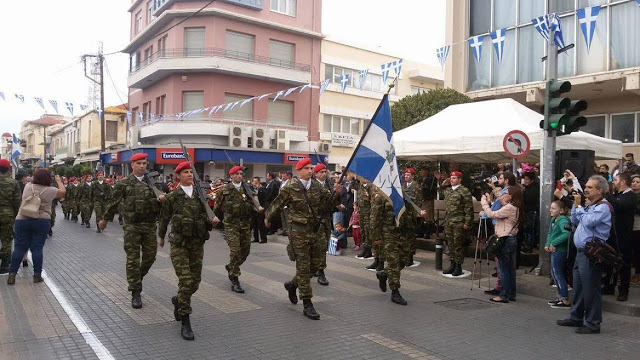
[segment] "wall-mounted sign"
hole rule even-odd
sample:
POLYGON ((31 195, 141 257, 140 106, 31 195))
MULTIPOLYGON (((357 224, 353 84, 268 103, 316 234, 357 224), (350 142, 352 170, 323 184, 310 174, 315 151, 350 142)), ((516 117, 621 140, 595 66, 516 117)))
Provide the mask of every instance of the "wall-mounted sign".
POLYGON ((120 154, 116 153, 112 153, 110 154, 111 156, 111 162, 118 162, 118 155, 120 154))
POLYGON ((306 157, 308 157, 309 156, 305 154, 293 153, 284 153, 284 163, 286 164, 290 164, 294 165, 300 160, 306 157))
POLYGON ((333 133, 332 136, 332 146, 349 147, 355 147, 357 142, 356 143, 356 138, 354 135, 346 134, 339 134, 333 133))
MULTIPOLYGON (((181 149, 177 148, 156 148, 156 164, 178 164, 182 162, 187 161, 186 160, 181 149)), ((187 149, 188 152, 192 160, 195 159, 195 153, 194 149, 187 149)))

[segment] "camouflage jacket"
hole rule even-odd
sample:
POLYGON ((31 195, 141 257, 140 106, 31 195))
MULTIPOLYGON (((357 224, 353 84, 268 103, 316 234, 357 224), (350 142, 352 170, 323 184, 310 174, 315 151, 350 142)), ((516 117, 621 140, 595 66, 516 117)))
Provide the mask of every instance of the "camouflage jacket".
POLYGON ((360 186, 357 193, 357 202, 361 220, 366 217, 365 222, 369 221, 368 217, 370 216, 371 212, 371 185, 361 182, 360 186))
POLYGON ((243 183, 238 191, 232 183, 228 183, 219 190, 216 197, 216 201, 213 210, 218 217, 223 213, 225 214, 223 220, 225 227, 234 226, 242 228, 248 228, 250 225, 250 218, 254 210, 253 200, 251 199, 252 194, 248 194, 243 183))
POLYGON ((338 205, 339 201, 337 193, 332 197, 331 192, 324 187, 316 180, 310 178, 311 184, 309 190, 304 190, 302 183, 297 179, 292 179, 285 187, 281 188, 280 193, 265 212, 265 219, 269 220, 274 214, 281 210, 286 206, 288 207, 288 219, 290 223, 314 226, 319 226, 319 218, 326 207, 330 206, 334 207, 338 205), (306 192, 310 202, 307 202, 304 195, 304 191, 306 192))
MULTIPOLYGON (((419 207, 422 203, 422 189, 418 182, 414 180, 409 187, 405 182, 402 186, 403 193, 405 198, 409 198, 413 203, 419 207)), ((411 228, 417 226, 416 218, 420 216, 420 215, 409 202, 405 200, 405 210, 400 219, 400 227, 407 227, 411 228)))
POLYGON ((112 188, 108 183, 104 182, 101 185, 98 181, 94 181, 91 186, 91 194, 92 202, 98 201, 103 202, 109 200, 111 196, 112 188))
POLYGON ((179 186, 168 194, 162 204, 159 219, 159 225, 158 234, 161 238, 165 238, 167 231, 167 227, 171 222, 171 229, 169 241, 176 245, 201 245, 205 240, 209 238, 209 230, 211 230, 211 220, 207 218, 205 210, 194 189, 192 197, 187 196, 183 188, 179 186))
POLYGON ((140 181, 132 174, 117 183, 114 188, 112 195, 112 199, 108 202, 105 212, 104 219, 110 221, 112 220, 120 205, 122 205, 121 213, 127 223, 131 224, 140 222, 143 223, 155 223, 158 217, 161 205, 154 193, 145 181, 140 181))
POLYGON ((76 196, 76 201, 78 201, 84 204, 88 203, 92 203, 93 201, 91 194, 91 186, 86 184, 87 183, 80 183, 78 186, 76 196))
POLYGON ((21 194, 20 187, 18 182, 7 175, 0 175, 0 211, 4 211, 4 209, 11 209, 14 217, 17 215, 21 204, 21 194))
POLYGON ((468 188, 461 185, 454 191, 452 187, 448 187, 444 190, 446 213, 446 222, 462 223, 471 226, 473 221, 473 211, 472 196, 468 188))
POLYGON ((391 200, 378 188, 370 188, 371 196, 371 211, 369 219, 370 219, 370 234, 372 237, 373 241, 377 241, 382 240, 382 234, 386 232, 392 232, 396 230, 395 214, 391 200))
POLYGON ((68 184, 70 185, 67 185, 67 191, 64 198, 66 202, 75 202, 76 200, 77 189, 79 188, 72 184, 68 184))

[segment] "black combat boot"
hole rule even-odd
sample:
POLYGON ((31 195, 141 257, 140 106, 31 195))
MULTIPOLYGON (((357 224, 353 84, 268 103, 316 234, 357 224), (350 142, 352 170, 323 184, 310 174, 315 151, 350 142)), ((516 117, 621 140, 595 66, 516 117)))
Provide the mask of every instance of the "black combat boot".
POLYGON ((303 302, 304 309, 303 310, 303 315, 313 320, 319 320, 320 316, 316 311, 310 299, 304 299, 303 302))
POLYGON ((462 275, 463 273, 462 269, 461 264, 456 264, 456 266, 454 270, 451 275, 456 277, 462 275))
POLYGON ((141 295, 140 296, 141 291, 132 291, 132 306, 134 309, 138 309, 142 308, 142 304, 141 295))
POLYGON ((358 256, 359 258, 363 258, 368 259, 366 258, 371 258, 372 256, 371 248, 365 245, 362 249, 362 250, 358 256))
POLYGON ((184 340, 194 340, 194 336, 193 332, 191 328, 189 314, 185 314, 187 315, 182 316, 182 319, 181 334, 184 340))
POLYGON ((288 293, 288 295, 289 299, 292 304, 297 304, 298 302, 297 294, 296 293, 297 287, 292 281, 284 282, 284 286, 288 293))
POLYGON ((232 282, 232 286, 231 288, 233 292, 239 293, 243 293, 245 292, 243 288, 242 288, 240 284, 237 276, 233 276, 232 282))
POLYGON ((90 223, 91 222, 87 221, 85 223, 86 228, 90 228, 90 223))
POLYGON ((392 290, 391 299, 391 301, 397 304, 403 305, 407 305, 407 301, 401 296, 398 289, 394 290, 392 290))
POLYGON ((173 305, 174 305, 174 317, 176 321, 180 321, 182 320, 182 316, 179 314, 178 309, 178 305, 177 296, 173 296, 171 300, 173 305))
POLYGON ((410 254, 407 261, 406 267, 409 267, 413 265, 414 264, 413 255, 414 254, 410 254))
POLYGON ((452 261, 450 267, 443 271, 442 273, 445 274, 452 274, 454 271, 456 267, 456 263, 452 261))
POLYGON ((377 258, 375 258, 373 263, 364 269, 371 270, 377 269, 377 268, 379 264, 379 259, 377 258))
POLYGON ((329 283, 324 273, 324 270, 319 270, 318 273, 318 277, 317 281, 320 285, 327 286, 329 285, 329 283))
POLYGON ((10 265, 10 261, 5 259, 2 259, 0 266, 0 275, 4 275, 8 274, 10 265))
POLYGON ((380 260, 376 268, 376 271, 383 271, 384 269, 384 261, 380 260))
POLYGON ((78 222, 78 218, 76 217, 72 217, 72 222, 77 223, 78 222))
POLYGON ((377 271, 376 274, 377 279, 378 277, 379 282, 379 286, 382 292, 386 292, 387 290, 387 275, 385 271, 377 271))

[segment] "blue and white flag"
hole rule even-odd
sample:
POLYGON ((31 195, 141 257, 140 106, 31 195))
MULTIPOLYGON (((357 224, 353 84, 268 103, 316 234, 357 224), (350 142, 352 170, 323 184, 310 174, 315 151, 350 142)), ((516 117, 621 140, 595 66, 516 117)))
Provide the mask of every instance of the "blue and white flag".
POLYGON ((240 103, 240 107, 243 107, 244 106, 255 99, 257 98, 254 97, 252 97, 244 100, 240 103))
POLYGON ((144 113, 141 111, 138 112, 139 122, 142 123, 144 122, 144 113))
POLYGON ((366 80, 368 73, 368 69, 364 69, 366 70, 360 70, 359 73, 359 78, 360 90, 362 90, 366 82, 366 80))
POLYGON ((69 102, 65 102, 66 107, 69 112, 71 115, 72 117, 74 114, 74 104, 69 102))
POLYGON ((396 78, 398 78, 400 74, 402 67, 403 59, 398 59, 400 60, 393 61, 392 64, 396 78))
POLYGON ((550 17, 550 28, 554 33, 554 41, 556 45, 560 48, 564 48, 565 46, 562 33, 561 22, 560 17, 556 14, 552 14, 554 15, 549 15, 550 17))
POLYGON ((24 96, 20 94, 14 94, 15 97, 23 103, 24 103, 24 96))
POLYGON ((88 105, 84 104, 80 104, 81 111, 85 111, 88 107, 88 105))
POLYGON ((96 109, 99 119, 100 118, 102 117, 103 110, 99 105, 96 109))
POLYGON ((49 100, 50 103, 54 110, 55 110, 56 114, 60 113, 59 112, 58 109, 58 105, 56 100, 49 100))
POLYGON ((344 94, 346 88, 349 82, 350 78, 350 74, 347 73, 340 77, 341 87, 341 92, 344 94))
POLYGON ((3 92, 0 92, 0 98, 5 101, 6 101, 5 96, 3 92))
POLYGON ((347 170, 352 172, 363 181, 370 182, 377 186, 392 203, 397 223, 404 209, 404 203, 399 170, 393 144, 393 135, 390 106, 389 105, 388 94, 385 94, 368 127, 365 131, 347 166, 347 170))
POLYGON ((274 98, 273 101, 274 102, 280 97, 284 94, 284 90, 282 90, 278 92, 274 98))
POLYGON ((305 90, 312 87, 313 84, 309 83, 309 84, 302 86, 299 92, 300 95, 304 90, 305 90))
MULTIPOLYGON (((132 119, 132 113, 131 111, 127 111, 126 114, 127 120, 127 122, 130 126, 132 119)), ((81 106, 82 108, 82 105, 81 106)))
POLYGON ((21 153, 22 155, 22 150, 19 139, 17 138, 15 134, 13 134, 13 136, 12 143, 13 141, 12 149, 13 151, 11 155, 11 159, 13 164, 16 169, 18 168, 18 158, 19 160, 21 153))
POLYGON ((300 87, 293 87, 295 88, 291 88, 286 91, 283 97, 287 97, 288 96, 293 92, 299 88, 300 87))
POLYGON ((436 51, 438 60, 440 64, 443 70, 450 50, 450 45, 449 45, 436 49, 436 51))
POLYGON ((490 33, 491 38, 493 43, 497 58, 499 63, 501 63, 503 58, 504 45, 506 36, 506 28, 502 28, 502 29, 497 30, 490 33))
POLYGON ((477 63, 479 63, 481 58, 482 45, 484 40, 484 36, 480 36, 472 37, 468 39, 468 42, 474 52, 474 56, 476 60, 477 63))
POLYGON ((35 100, 38 105, 44 110, 45 108, 43 101, 43 99, 38 97, 34 97, 35 100))
POLYGON ((595 30, 596 24, 596 20, 600 10, 600 6, 595 6, 593 7, 589 7, 582 9, 578 9, 577 12, 579 22, 586 44, 587 48, 587 52, 589 53, 595 30))
POLYGON ((241 103, 241 101, 237 101, 233 103, 232 102, 230 109, 229 107, 229 111, 231 111, 237 106, 241 103))
POLYGON ((331 81, 331 79, 325 79, 321 84, 319 96, 323 96, 321 95, 325 92, 331 81))
POLYGON ((150 114, 149 115, 150 122, 155 122, 156 118, 156 115, 152 113, 150 114))
POLYGON ((534 19, 532 19, 532 23, 535 27, 535 28, 542 37, 547 41, 549 40, 549 20, 548 15, 545 15, 534 19))
POLYGON ((386 64, 382 64, 381 66, 383 81, 383 86, 386 86, 390 69, 392 65, 392 63, 388 63, 386 64))

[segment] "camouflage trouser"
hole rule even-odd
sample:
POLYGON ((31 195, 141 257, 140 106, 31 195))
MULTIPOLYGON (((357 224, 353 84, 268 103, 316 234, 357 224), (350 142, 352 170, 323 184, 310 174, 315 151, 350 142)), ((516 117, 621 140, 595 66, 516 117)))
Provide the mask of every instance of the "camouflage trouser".
POLYGON ((138 223, 134 225, 124 225, 124 248, 127 260, 126 265, 127 280, 129 285, 128 291, 142 291, 142 279, 148 272, 155 260, 157 251, 156 223, 138 223))
POLYGON ((405 267, 410 251, 410 244, 406 237, 401 235, 401 234, 395 227, 383 227, 383 233, 384 251, 386 264, 385 268, 385 272, 388 278, 389 286, 391 290, 396 290, 400 288, 400 278, 401 270, 405 267))
POLYGON ((369 219, 369 214, 360 213, 360 226, 361 238, 361 242, 365 247, 372 248, 373 246, 373 241, 369 235, 370 227, 368 217, 369 219))
POLYGON ((328 248, 328 242, 331 235, 331 219, 325 219, 318 232, 318 241, 321 243, 317 246, 323 246, 325 250, 322 257, 322 262, 318 270, 323 270, 327 268, 326 257, 326 252, 328 248))
POLYGON ((14 217, 13 210, 9 211, 4 211, 0 208, 0 258, 6 262, 10 261, 14 236, 14 217))
POLYGON ((465 233, 466 233, 463 227, 464 224, 460 222, 454 223, 447 221, 445 224, 445 237, 449 251, 449 255, 451 260, 458 264, 462 264, 464 260, 463 246, 464 242, 465 233))
POLYGON ((92 203, 89 203, 81 205, 81 213, 82 221, 87 222, 89 222, 91 218, 94 204, 92 203))
POLYGON ((178 278, 178 291, 177 295, 178 307, 178 311, 180 315, 184 315, 191 314, 192 310, 191 305, 191 296, 198 290, 201 279, 204 251, 204 245, 187 246, 171 244, 170 256, 175 272, 178 278))
POLYGON ((77 201, 70 206, 72 206, 71 213, 73 219, 76 219, 80 213, 81 210, 80 205, 77 201))
POLYGON ((399 228, 399 234, 408 245, 409 249, 407 256, 411 254, 415 254, 416 250, 416 228, 412 227, 405 227, 403 228, 399 228))
POLYGON ((240 266, 243 264, 250 253, 251 239, 251 231, 249 226, 240 228, 229 223, 225 224, 225 239, 230 249, 229 262, 229 276, 241 276, 240 266))
POLYGON ((303 300, 312 298, 312 289, 310 283, 310 279, 313 273, 319 270, 322 263, 326 258, 327 244, 318 242, 319 235, 317 233, 322 232, 324 236, 324 230, 320 230, 314 234, 311 226, 301 224, 291 223, 290 226, 289 238, 294 253, 296 264, 296 274, 292 281, 298 288, 299 294, 299 298, 303 300))
POLYGON ((68 201, 66 200, 61 202, 61 207, 64 215, 67 216, 70 212, 70 205, 68 201))
POLYGON ((372 252, 375 258, 379 259, 381 261, 385 261, 385 255, 384 245, 385 241, 382 236, 378 235, 376 240, 376 236, 371 236, 373 239, 372 252))
POLYGON ((50 214, 51 220, 51 224, 50 226, 52 229, 55 225, 56 217, 56 209, 58 202, 54 200, 52 203, 51 208, 51 216, 50 214))
POLYGON ((96 201, 94 204, 94 211, 96 215, 96 223, 100 221, 100 219, 104 219, 105 205, 103 201, 96 201))

